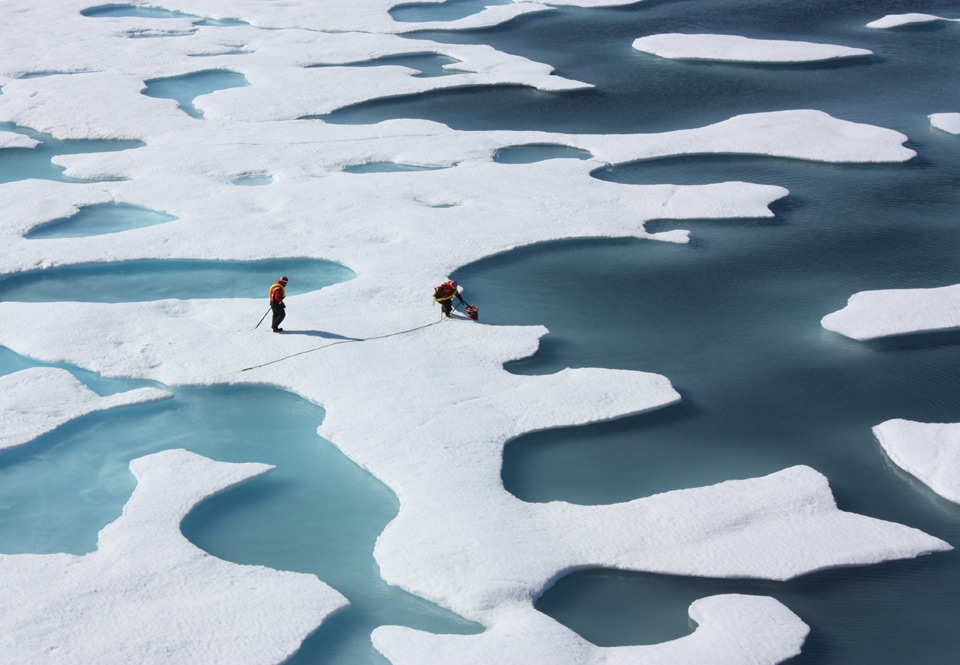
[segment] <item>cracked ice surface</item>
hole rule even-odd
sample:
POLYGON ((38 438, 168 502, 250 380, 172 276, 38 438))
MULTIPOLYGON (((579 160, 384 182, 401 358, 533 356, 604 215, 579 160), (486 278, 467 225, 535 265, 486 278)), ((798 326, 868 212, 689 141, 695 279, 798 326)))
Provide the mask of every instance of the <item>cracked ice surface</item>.
POLYGON ((951 501, 960 503, 960 423, 923 423, 894 418, 873 428, 873 432, 892 461, 900 467, 920 480, 938 494, 951 501))
POLYGON ((86 555, 0 555, 0 612, 4 628, 0 636, 3 663, 278 663, 296 651, 304 637, 326 616, 347 604, 344 597, 312 576, 230 563, 212 557, 188 542, 179 531, 180 521, 201 500, 273 468, 262 464, 230 464, 215 462, 184 450, 170 450, 131 461, 130 467, 139 482, 121 517, 101 530, 96 551, 86 555))
POLYGON ((151 388, 144 388, 104 397, 97 395, 65 370, 50 368, 33 368, 0 377, 0 411, 3 415, 3 427, 0 431, 0 450, 24 444, 53 429, 71 420, 93 412, 126 405, 139 404, 167 399, 173 396, 169 392, 151 388))
MULTIPOLYGON (((464 264, 516 247, 569 237, 633 237, 684 243, 686 231, 649 234, 647 220, 770 217, 769 204, 788 194, 784 188, 735 181, 696 186, 615 184, 590 177, 590 171, 611 164, 685 154, 754 154, 831 162, 903 162, 914 155, 899 132, 836 119, 813 109, 742 115, 705 127, 658 134, 611 136, 499 131, 459 132, 433 122, 398 120, 363 127, 297 120, 368 99, 460 85, 522 84, 559 94, 584 85, 551 74, 551 67, 489 49, 405 39, 398 34, 422 25, 393 23, 388 0, 336 3, 177 0, 165 8, 249 23, 227 29, 194 25, 191 19, 165 19, 170 38, 132 39, 158 22, 147 18, 83 18, 84 2, 5 2, 0 30, 7 56, 0 65, 0 122, 12 122, 60 137, 140 139, 146 147, 118 152, 59 156, 68 176, 101 182, 18 181, 0 186, 0 271, 7 274, 55 266, 151 258, 243 260, 305 256, 342 262, 358 274, 353 281, 302 294, 291 274, 287 334, 275 336, 252 330, 263 300, 231 299, 115 303, 0 303, 0 343, 35 359, 73 364, 108 375, 144 378, 175 384, 261 383, 286 388, 326 407, 321 433, 398 494, 401 511, 377 542, 376 557, 386 580, 484 623, 484 635, 457 639, 386 627, 376 631, 376 645, 396 662, 423 662, 425 645, 475 656, 474 662, 585 662, 649 656, 663 662, 777 662, 797 652, 807 627, 775 600, 722 596, 696 602, 690 614, 700 627, 693 636, 653 647, 598 650, 534 610, 531 602, 562 573, 592 565, 694 575, 785 579, 823 568, 915 556, 949 547, 915 529, 838 511, 824 477, 807 467, 607 506, 523 503, 502 489, 500 466, 504 443, 526 432, 615 418, 673 404, 679 397, 665 377, 640 372, 582 368, 545 376, 510 375, 502 364, 534 354, 545 329, 437 322, 428 301, 431 285, 464 264), (28 241, 23 234, 40 223, 69 216, 80 207, 119 200, 175 215, 175 222, 96 237, 28 241), (224 68, 244 75, 251 85, 198 97, 204 120, 189 117, 170 100, 143 96, 143 80, 224 68), (425 51, 453 57, 460 75, 426 79, 399 65, 347 70, 339 64, 425 51), (512 165, 493 161, 497 149, 534 143, 562 144, 591 152, 593 158, 512 165), (356 175, 343 169, 375 161, 441 167, 430 171, 356 175), (271 175, 270 186, 240 188, 229 183, 243 172, 271 175), (36 70, 89 72, 18 79, 36 70), (242 48, 245 54, 196 56, 242 48), (333 333, 367 342, 323 339, 333 333), (436 349, 456 349, 455 361, 436 349)), ((312 577, 230 565, 197 551, 178 534, 179 517, 201 498, 261 471, 168 452, 135 462, 142 482, 121 519, 103 530, 98 551, 80 558, 63 555, 0 557, 0 578, 35 591, 3 618, 3 636, 36 654, 54 642, 103 651, 86 659, 103 663, 147 634, 174 650, 167 662, 191 662, 178 649, 180 604, 201 633, 222 636, 199 650, 211 662, 279 662, 343 600, 312 577), (100 591, 138 619, 126 629, 101 630, 100 591), (270 598, 249 621, 259 633, 199 606, 208 596, 238 611, 270 598), (57 633, 44 632, 53 607, 70 614, 57 633), (103 636, 93 644, 74 642, 83 633, 103 636), (174 605, 173 626, 156 617, 174 605), (49 581, 65 574, 72 585, 55 587, 49 581), (184 559, 197 568, 167 567, 184 559), (180 487, 187 474, 198 486, 180 487)), ((488 21, 544 6, 517 2, 468 19, 488 21)))
POLYGON ((670 59, 766 63, 788 63, 811 62, 866 56, 873 54, 869 50, 842 46, 798 41, 754 39, 735 35, 669 33, 652 35, 640 38, 633 42, 633 49, 670 59))

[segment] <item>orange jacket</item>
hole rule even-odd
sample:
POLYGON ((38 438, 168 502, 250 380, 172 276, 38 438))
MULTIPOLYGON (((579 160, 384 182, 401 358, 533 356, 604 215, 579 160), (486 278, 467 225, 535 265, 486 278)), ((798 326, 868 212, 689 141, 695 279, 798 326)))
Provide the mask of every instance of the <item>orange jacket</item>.
POLYGON ((285 297, 285 288, 280 282, 276 282, 271 287, 269 293, 270 303, 282 303, 285 297))

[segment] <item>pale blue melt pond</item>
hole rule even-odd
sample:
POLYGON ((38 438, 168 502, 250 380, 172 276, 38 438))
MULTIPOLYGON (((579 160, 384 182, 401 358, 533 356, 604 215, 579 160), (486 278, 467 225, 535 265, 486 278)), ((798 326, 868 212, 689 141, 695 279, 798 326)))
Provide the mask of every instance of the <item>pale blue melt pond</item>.
POLYGON ((118 18, 129 17, 159 19, 179 19, 183 18, 198 19, 193 24, 222 27, 232 27, 249 24, 241 20, 233 18, 214 19, 177 11, 169 10, 159 7, 148 7, 125 4, 109 4, 89 8, 81 11, 81 16, 97 18, 107 18, 111 17, 118 18))
POLYGON ((152 79, 145 81, 146 88, 141 93, 147 96, 156 98, 171 99, 177 102, 182 110, 193 118, 202 118, 203 114, 193 106, 193 101, 199 96, 208 94, 221 90, 249 86, 249 81, 241 74, 227 70, 208 70, 180 76, 152 79))
POLYGON ((428 22, 439 21, 444 22, 453 21, 468 17, 481 12, 488 6, 511 4, 511 0, 446 0, 446 2, 438 3, 414 3, 400 4, 390 9, 389 13, 394 20, 401 22, 428 22))
POLYGON ((406 172, 439 170, 447 167, 438 167, 411 165, 393 162, 370 162, 362 164, 343 168, 343 172, 359 174, 364 173, 379 173, 406 172))
POLYGON ((0 149, 0 184, 4 183, 30 179, 40 179, 64 182, 88 182, 83 180, 64 177, 64 168, 52 163, 51 158, 60 155, 119 151, 141 147, 146 144, 139 141, 129 140, 59 140, 47 134, 9 123, 0 123, 0 131, 8 131, 25 135, 39 142, 34 148, 12 148, 0 149))
POLYGON ((129 204, 117 203, 83 206, 76 214, 68 218, 52 221, 31 229, 24 237, 30 239, 53 238, 72 238, 108 234, 165 223, 177 219, 175 216, 129 204))
MULTIPOLYGON (((477 633, 481 627, 383 582, 372 554, 376 538, 397 512, 398 502, 389 489, 349 460, 334 445, 318 436, 316 430, 325 415, 323 409, 285 391, 263 387, 220 388, 165 388, 174 393, 173 400, 120 408, 79 418, 26 445, 0 453, 0 552, 9 554, 67 552, 80 555, 95 550, 98 530, 118 518, 136 483, 128 468, 131 459, 173 448, 184 448, 218 461, 267 463, 277 467, 273 472, 240 485, 202 503, 182 522, 184 536, 212 555, 235 562, 314 574, 348 597, 352 604, 309 638, 291 662, 342 665, 385 662, 371 647, 369 633, 380 624, 403 625, 441 633, 477 633)), ((16 355, 0 348, 0 370, 16 355)), ((144 383, 126 381, 126 391, 144 383)), ((81 379, 89 380, 89 372, 76 372, 81 379)))
POLYGON ((446 76, 464 73, 460 71, 449 69, 444 69, 444 65, 459 62, 452 58, 434 53, 409 53, 382 57, 369 60, 336 65, 328 64, 314 65, 310 67, 323 67, 338 66, 361 67, 398 66, 408 67, 419 71, 415 76, 425 78, 446 76))
POLYGON ((190 18, 201 18, 195 15, 169 10, 159 7, 146 7, 127 4, 108 4, 89 8, 81 11, 81 15, 88 17, 131 17, 165 19, 190 18))
POLYGON ((61 267, 7 275, 0 279, 0 300, 36 302, 76 301, 81 302, 133 302, 169 299, 222 298, 266 298, 271 284, 284 275, 291 279, 286 291, 291 295, 309 292, 354 278, 355 272, 335 262, 306 259, 286 259, 250 262, 226 261, 146 260, 61 267))
POLYGON ((497 150, 494 155, 494 161, 503 164, 529 164, 554 159, 571 159, 586 160, 592 157, 590 152, 569 146, 550 144, 531 144, 506 147, 497 150))
POLYGON ((235 177, 230 183, 239 186, 262 186, 271 184, 274 179, 272 175, 266 174, 248 174, 235 177))

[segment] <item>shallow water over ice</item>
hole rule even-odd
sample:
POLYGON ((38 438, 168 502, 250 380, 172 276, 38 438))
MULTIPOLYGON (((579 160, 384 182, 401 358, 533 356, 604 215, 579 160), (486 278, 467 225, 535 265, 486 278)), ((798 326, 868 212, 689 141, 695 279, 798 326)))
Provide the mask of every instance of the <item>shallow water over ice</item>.
POLYGON ((8 182, 31 179, 53 180, 63 182, 86 182, 78 179, 69 178, 63 175, 64 168, 52 163, 51 158, 60 155, 117 151, 143 147, 143 143, 139 141, 123 140, 59 140, 47 134, 8 123, 0 123, 0 131, 8 131, 26 135, 40 143, 32 148, 9 148, 0 150, 0 184, 8 182))
POLYGON ((129 204, 117 203, 109 203, 81 207, 77 213, 68 218, 56 220, 35 227, 25 234, 25 238, 60 238, 83 237, 121 232, 126 230, 151 226, 175 220, 175 216, 129 204))
POLYGON ((489 6, 509 4, 512 0, 445 0, 444 2, 434 3, 415 2, 399 4, 389 11, 395 21, 407 22, 455 21, 479 13, 489 6))
POLYGON ((290 295, 312 291, 354 278, 355 272, 334 262, 308 259, 273 259, 254 262, 182 260, 178 261, 146 260, 66 266, 9 275, 0 278, 0 298, 13 301, 55 302, 64 301, 87 302, 132 302, 186 298, 266 298, 269 285, 285 272, 296 275, 296 283, 291 282, 287 289, 290 295))
POLYGON ((142 93, 146 96, 165 99, 171 99, 177 102, 181 109, 191 117, 199 119, 203 117, 203 113, 192 104, 197 97, 225 89, 248 86, 249 82, 242 74, 226 70, 208 70, 174 77, 145 80, 146 87, 142 93))
POLYGON ((452 58, 434 53, 424 53, 420 54, 407 54, 386 56, 369 60, 341 65, 324 64, 310 66, 315 67, 344 66, 359 67, 401 66, 416 70, 420 73, 413 75, 417 77, 426 78, 448 76, 463 73, 454 69, 444 69, 445 65, 459 62, 452 58))
MULTIPOLYGON (((385 662, 368 643, 371 630, 384 623, 406 625, 438 632, 477 632, 473 625, 427 602, 383 583, 371 553, 377 536, 399 507, 393 493, 315 432, 324 415, 323 409, 291 394, 271 388, 241 388, 173 388, 174 398, 165 402, 118 409, 78 419, 27 445, 0 454, 0 553, 67 552, 82 554, 94 550, 98 530, 118 517, 135 484, 127 465, 131 459, 163 450, 182 447, 216 460, 235 462, 257 461, 276 465, 275 470, 204 502, 185 519, 181 530, 193 542, 214 555, 237 562, 315 574, 348 597, 353 605, 320 629, 290 662, 345 664, 385 662)), ((92 374, 70 369, 101 394, 140 387, 143 382, 105 381, 92 374)), ((36 364, 0 347, 0 375, 36 364)))
MULTIPOLYGON (((355 106, 331 118, 339 122, 375 122, 394 117, 427 117, 463 129, 497 128, 584 132, 651 132, 698 126, 737 114, 808 107, 906 132, 920 156, 908 165, 830 166, 760 158, 699 157, 645 162, 595 172, 595 178, 630 183, 699 183, 738 179, 789 186, 792 195, 776 205, 777 219, 648 225, 694 229, 688 246, 639 241, 562 242, 538 249, 523 249, 458 271, 485 323, 546 324, 551 330, 537 356, 509 369, 528 373, 552 372, 567 365, 629 368, 664 373, 679 390, 684 401, 663 411, 605 424, 530 435, 508 444, 502 473, 508 489, 527 501, 614 502, 658 492, 763 474, 803 462, 827 474, 841 508, 912 525, 960 546, 960 511, 887 463, 869 428, 889 417, 960 421, 960 335, 924 336, 862 345, 823 330, 819 318, 840 307, 855 290, 960 283, 956 211, 960 205, 960 141, 930 129, 927 113, 954 110, 960 28, 873 31, 862 26, 884 14, 916 10, 912 2, 804 3, 687 0, 684 3, 646 3, 620 10, 563 10, 513 21, 500 29, 455 34, 423 33, 424 38, 492 45, 557 67, 557 74, 588 82, 598 87, 588 92, 548 93, 512 88, 449 91, 355 106), (638 53, 629 48, 633 38, 658 32, 724 32, 764 38, 808 39, 873 49, 878 56, 865 62, 781 67, 673 62, 638 53)), ((282 392, 258 388, 178 390, 173 401, 90 415, 0 458, 1 488, 13 488, 3 501, 2 551, 90 551, 98 528, 114 518, 133 487, 126 460, 159 449, 184 446, 220 460, 265 460, 279 469, 204 503, 185 521, 184 533, 204 549, 232 561, 314 572, 349 597, 355 607, 325 624, 291 662, 357 664, 383 661, 369 646, 369 632, 376 624, 401 623, 439 632, 459 632, 473 627, 430 605, 381 584, 371 555, 374 539, 396 510, 396 498, 315 434, 322 410, 282 392)), ((598 644, 658 643, 690 632, 685 608, 696 598, 726 591, 775 595, 813 628, 802 654, 791 663, 859 665, 950 662, 960 650, 960 558, 955 551, 914 560, 806 576, 792 583, 697 580, 591 570, 569 576, 547 592, 537 606, 598 644)), ((82 276, 47 271, 58 290, 25 292, 20 297, 36 300, 80 299, 79 292, 114 291, 121 280, 116 273, 87 274, 76 289, 66 283, 82 276)), ((252 276, 249 297, 263 297, 263 285, 281 274, 271 267, 252 276)), ((460 16, 396 10, 397 20, 452 20, 460 16)), ((0 375, 31 362, 0 349, 0 375)), ((477 10, 490 1, 449 3, 415 10, 477 10)), ((955 7, 944 0, 932 0, 923 10, 953 15, 955 7)), ((96 377, 83 377, 99 391, 122 389, 96 377)), ((149 299, 137 284, 127 290, 130 300, 149 299)), ((0 182, 9 154, 37 151, 0 151, 0 182)))

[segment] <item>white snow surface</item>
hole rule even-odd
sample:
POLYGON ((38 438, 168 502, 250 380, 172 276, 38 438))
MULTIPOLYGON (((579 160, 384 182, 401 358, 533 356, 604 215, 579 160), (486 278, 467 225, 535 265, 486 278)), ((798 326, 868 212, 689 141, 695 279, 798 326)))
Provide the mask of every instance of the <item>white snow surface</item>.
POLYGON ((960 113, 955 112, 953 113, 943 113, 931 114, 929 118, 933 127, 952 134, 960 135, 960 113))
POLYGON ((456 663, 460 665, 523 665, 548 662, 552 665, 576 665, 588 663, 611 665, 694 663, 709 663, 717 665, 764 665, 778 663, 797 654, 809 630, 807 626, 777 600, 768 597, 728 594, 708 597, 696 601, 690 606, 689 617, 698 626, 691 635, 664 644, 599 648, 536 610, 520 605, 516 606, 509 622, 503 621, 482 634, 469 636, 437 635, 398 626, 380 627, 373 632, 374 645, 396 665, 419 665, 423 663, 456 663), (545 642, 554 645, 548 661, 538 646, 545 642))
POLYGON ((842 309, 824 316, 821 323, 824 328, 858 340, 864 340, 899 335, 948 331, 960 328, 960 284, 934 288, 877 290, 860 292, 850 297, 846 306, 842 309))
POLYGON ((891 14, 866 24, 866 27, 874 29, 887 29, 900 27, 909 25, 920 24, 942 21, 953 22, 960 22, 960 19, 956 19, 946 18, 935 15, 923 13, 905 13, 903 14, 891 14))
POLYGON ((39 145, 39 141, 19 133, 6 131, 0 131, 0 149, 9 148, 33 148, 39 145))
POLYGON ((143 388, 104 397, 99 396, 65 370, 50 368, 33 368, 0 377, 0 414, 3 424, 0 434, 0 450, 24 444, 50 431, 71 420, 93 412, 125 405, 140 404, 169 398, 173 395, 167 391, 151 388, 143 388))
POLYGON ((231 464, 216 462, 181 449, 165 451, 131 461, 130 467, 139 482, 121 517, 101 530, 96 551, 85 555, 0 555, 0 622, 0 663, 90 663, 125 665, 132 663, 177 663, 202 665, 212 663, 279 663, 294 653, 307 634, 327 616, 348 604, 344 597, 311 575, 278 571, 260 566, 243 566, 216 559, 190 543, 180 532, 180 521, 201 500, 248 479, 267 473, 272 467, 262 464, 231 464))
MULTIPOLYGON (((455 662, 621 662, 636 655, 665 663, 776 662, 796 653, 807 628, 777 601, 721 596, 696 602, 690 614, 701 625, 692 636, 653 647, 594 648, 533 610, 532 601, 565 572, 594 565, 676 574, 784 580, 823 568, 872 563, 948 549, 948 544, 914 529, 837 510, 825 478, 808 467, 605 506, 524 503, 505 491, 499 474, 503 445, 526 432, 607 420, 666 406, 680 399, 667 378, 643 372, 582 368, 545 376, 511 375, 502 365, 534 354, 545 328, 478 325, 463 318, 440 322, 429 297, 433 287, 460 266, 516 247, 565 238, 620 237, 686 242, 686 231, 647 233, 647 220, 772 217, 768 205, 788 193, 781 187, 732 181, 698 186, 616 184, 589 177, 592 170, 611 164, 689 154, 750 154, 829 162, 903 162, 914 155, 899 132, 836 119, 813 109, 741 115, 713 125, 659 134, 586 135, 525 131, 455 131, 431 121, 397 120, 371 125, 337 125, 311 118, 360 101, 460 85, 527 85, 556 95, 585 85, 553 75, 549 66, 490 49, 406 39, 400 34, 420 26, 392 21, 389 0, 263 3, 250 0, 174 0, 163 7, 213 18, 241 18, 249 26, 197 26, 192 19, 98 18, 81 16, 86 2, 7 0, 1 9, 0 119, 65 138, 137 138, 144 148, 56 157, 70 177, 97 182, 16 181, 0 185, 0 271, 7 276, 56 266, 153 258, 238 260, 301 257, 335 260, 357 272, 352 281, 304 294, 291 273, 284 335, 253 329, 265 306, 263 299, 170 300, 119 304, 0 302, 0 344, 44 362, 69 363, 103 374, 193 385, 258 383, 283 387, 325 407, 327 416, 319 432, 397 493, 401 510, 378 540, 375 553, 384 579, 484 624, 487 632, 473 637, 427 636, 397 627, 376 630, 376 644, 394 663, 439 662, 426 647, 464 655, 455 662), (116 200, 176 215, 169 223, 88 238, 26 240, 26 231, 86 206, 116 200), (251 84, 198 97, 203 119, 189 118, 173 101, 141 95, 145 80, 224 68, 244 75, 251 84), (406 66, 351 68, 344 65, 387 55, 433 52, 457 59, 455 76, 416 78, 406 66), (593 158, 510 165, 492 160, 502 147, 551 143, 588 150, 593 158), (438 167, 428 171, 356 174, 343 169, 374 161, 438 167), (270 186, 235 187, 230 180, 251 173, 274 176, 270 186), (28 72, 81 72, 19 78, 28 72)), ((120 520, 104 529, 95 553, 0 557, 2 587, 23 589, 0 615, 0 660, 64 649, 61 662, 280 662, 343 600, 313 577, 226 564, 194 549, 178 532, 179 518, 201 498, 264 469, 220 464, 181 452, 154 455, 133 464, 141 483, 120 520)), ((543 11, 543 6, 517 2, 469 20, 504 20, 508 11, 543 11)))
POLYGON ((670 59, 764 63, 789 63, 812 62, 867 56, 872 54, 870 50, 843 46, 798 41, 755 39, 736 35, 665 33, 652 35, 636 39, 633 43, 633 49, 670 59))
POLYGON ((885 452, 895 464, 914 476, 939 495, 953 502, 960 503, 960 423, 924 423, 899 419, 893 419, 876 426, 873 431, 885 452))

